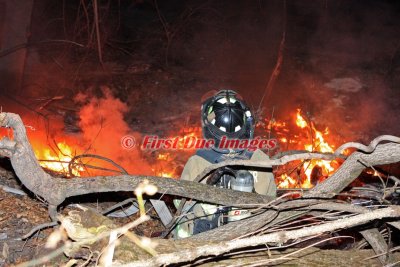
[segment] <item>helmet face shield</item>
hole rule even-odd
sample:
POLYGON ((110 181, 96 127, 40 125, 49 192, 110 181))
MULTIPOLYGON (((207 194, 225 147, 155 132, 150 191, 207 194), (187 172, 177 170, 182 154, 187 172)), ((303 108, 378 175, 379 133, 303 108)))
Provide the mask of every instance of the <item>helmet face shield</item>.
POLYGON ((253 137, 254 127, 254 120, 251 112, 240 96, 235 92, 231 90, 223 90, 205 100, 202 106, 202 117, 203 133, 206 138, 215 140, 217 145, 223 136, 230 138, 243 139, 250 139, 253 137))

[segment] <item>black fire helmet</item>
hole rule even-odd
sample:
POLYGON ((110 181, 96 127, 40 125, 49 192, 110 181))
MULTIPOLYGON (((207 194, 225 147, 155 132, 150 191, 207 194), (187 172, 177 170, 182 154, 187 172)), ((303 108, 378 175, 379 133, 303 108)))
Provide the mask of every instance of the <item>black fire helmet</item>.
POLYGON ((248 107, 239 95, 235 92, 231 90, 223 90, 208 98, 202 103, 201 114, 203 134, 206 139, 214 139, 217 148, 222 137, 225 136, 229 139, 252 139, 254 134, 254 119, 253 115, 248 107))

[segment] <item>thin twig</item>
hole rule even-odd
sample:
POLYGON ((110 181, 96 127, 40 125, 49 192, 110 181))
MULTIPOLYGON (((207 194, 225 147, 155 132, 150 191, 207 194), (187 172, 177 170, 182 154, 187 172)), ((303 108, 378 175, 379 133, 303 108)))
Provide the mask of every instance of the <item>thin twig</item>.
POLYGON ((103 62, 102 53, 101 41, 99 25, 98 10, 98 4, 97 0, 93 0, 93 7, 94 19, 94 23, 96 31, 97 44, 98 58, 101 65, 104 66, 103 62))
POLYGON ((70 247, 71 246, 71 242, 66 242, 64 245, 46 255, 40 258, 34 259, 30 261, 26 262, 16 265, 16 267, 29 267, 41 265, 62 254, 66 248, 70 247))
POLYGON ((33 235, 36 232, 43 229, 56 226, 58 225, 58 222, 50 222, 48 223, 44 223, 36 226, 29 232, 21 237, 22 240, 26 239, 33 235))
POLYGON ((272 91, 272 89, 280 73, 283 61, 283 54, 285 45, 286 33, 286 0, 284 0, 283 3, 283 27, 282 38, 279 47, 277 61, 275 65, 274 69, 266 86, 263 94, 261 98, 260 103, 257 110, 260 110, 262 105, 264 104, 264 98, 268 99, 272 91))
MULTIPOLYGON (((112 160, 108 158, 99 155, 93 154, 81 154, 83 155, 79 155, 72 158, 68 165, 68 168, 70 176, 72 177, 74 176, 72 172, 72 165, 75 165, 74 161, 78 159, 85 158, 94 158, 102 160, 110 163, 119 169, 120 169, 120 173, 124 174, 128 174, 128 172, 121 166, 112 160)), ((104 169, 101 167, 96 167, 96 169, 104 169)), ((91 166, 92 168, 95 166, 91 166)), ((82 163, 77 163, 80 164, 82 163)))

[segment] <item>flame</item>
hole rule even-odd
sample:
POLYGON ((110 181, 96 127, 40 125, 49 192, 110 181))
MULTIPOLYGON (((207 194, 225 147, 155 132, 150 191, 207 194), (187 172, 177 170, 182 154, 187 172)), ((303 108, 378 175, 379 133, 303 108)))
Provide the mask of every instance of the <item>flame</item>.
MULTIPOLYGON (((39 149, 35 149, 35 154, 39 161, 41 166, 50 170, 61 173, 69 177, 68 165, 74 156, 71 147, 67 145, 65 141, 57 143, 57 148, 53 150, 49 148, 39 149)), ((81 176, 81 174, 84 170, 82 166, 74 166, 74 168, 71 168, 71 171, 74 176, 81 176)))
MULTIPOLYGON (((91 141, 92 137, 98 134, 99 127, 86 128, 93 125, 94 118, 92 118, 94 108, 104 103, 104 118, 108 118, 109 102, 103 103, 101 98, 87 106, 84 113, 79 116, 85 119, 86 124, 79 124, 84 133, 84 142, 78 141, 69 136, 64 134, 61 126, 56 129, 51 137, 66 141, 58 142, 55 150, 45 145, 48 141, 47 136, 37 137, 32 144, 35 149, 35 153, 40 162, 41 166, 68 176, 68 164, 75 155, 79 155, 83 151, 87 152, 88 146, 87 141, 91 141)), ((278 121, 274 119, 261 121, 258 125, 262 126, 265 133, 270 133, 266 136, 274 136, 283 144, 285 150, 298 149, 304 149, 311 152, 333 153, 335 147, 331 141, 329 128, 322 130, 318 129, 311 120, 303 117, 301 109, 297 109, 291 118, 292 122, 278 121), (274 135, 270 134, 273 130, 274 135)), ((143 155, 139 153, 125 157, 127 161, 121 161, 121 157, 115 157, 114 161, 124 167, 129 165, 133 158, 142 157, 140 163, 145 162, 146 166, 142 168, 150 174, 164 177, 179 178, 181 168, 196 148, 190 149, 184 149, 183 142, 179 142, 178 149, 174 151, 159 151, 154 155, 147 154, 143 155)), ((276 173, 278 188, 309 188, 315 185, 315 176, 319 180, 325 179, 338 167, 336 161, 312 160, 303 162, 291 170, 286 168, 284 173, 276 173)), ((95 139, 98 145, 93 151, 100 153, 106 157, 112 154, 120 155, 121 153, 116 145, 109 145, 106 150, 100 150, 109 138, 109 131, 122 128, 124 133, 129 131, 129 127, 124 126, 123 116, 116 118, 112 117, 112 122, 117 120, 121 122, 118 127, 107 128, 107 135, 95 139)), ((193 137, 198 138, 202 136, 202 127, 189 127, 183 124, 181 128, 170 134, 170 139, 178 136, 182 139, 193 137)), ((86 168, 77 165, 72 171, 73 175, 83 177, 86 173, 86 168)), ((124 106, 112 97, 107 99, 122 109, 121 114, 124 106)), ((36 127, 38 133, 42 132, 45 127, 36 127)), ((120 135, 120 131, 113 131, 115 136, 120 135)), ((100 124, 101 127, 115 124, 100 124)), ((130 164, 134 166, 141 166, 144 164, 130 164)), ((98 167, 105 167, 103 162, 98 167)), ((11 134, 5 131, 4 135, 11 134)))
POLYGON ((286 174, 282 174, 281 178, 281 182, 278 184, 278 188, 290 188, 294 187, 297 183, 297 181, 293 178, 289 176, 286 174))
POLYGON ((368 169, 366 172, 366 173, 371 175, 372 176, 378 177, 382 174, 380 172, 374 169, 368 169))
MULTIPOLYGON (((319 160, 312 160, 303 162, 300 170, 296 173, 292 172, 288 174, 284 173, 277 177, 277 183, 279 188, 293 188, 297 187, 306 188, 311 188, 317 183, 326 178, 338 167, 335 161, 319 160), (293 177, 297 175, 299 179, 293 177), (314 171, 314 177, 312 176, 314 171)), ((326 140, 330 133, 329 129, 325 127, 324 131, 319 131, 315 126, 313 122, 308 122, 302 115, 301 109, 297 109, 294 120, 297 127, 305 131, 304 133, 297 134, 293 134, 293 139, 289 139, 286 137, 280 137, 279 139, 281 143, 297 144, 296 149, 304 149, 311 152, 333 153, 335 146, 331 144, 326 140)), ((282 129, 279 129, 278 135, 282 133, 282 129)))
POLYGON ((159 153, 157 157, 157 160, 168 160, 170 156, 170 154, 168 153, 159 153))
POLYGON ((301 110, 299 109, 297 109, 296 120, 296 125, 301 128, 303 129, 304 128, 308 126, 308 124, 301 115, 301 110))
POLYGON ((163 171, 155 173, 157 174, 157 176, 168 178, 176 178, 175 174, 172 172, 164 172, 163 171))
MULTIPOLYGON (((169 178, 180 178, 180 173, 178 171, 177 165, 181 162, 183 157, 186 161, 192 154, 195 149, 194 147, 190 149, 184 147, 184 142, 178 142, 178 146, 176 150, 168 152, 159 151, 156 157, 157 162, 155 167, 152 168, 154 175, 169 178)), ((175 137, 179 137, 179 140, 184 140, 191 137, 200 138, 202 135, 202 131, 201 127, 190 127, 184 126, 180 131, 179 129, 178 135, 172 135, 168 138, 174 139, 175 137)))
POLYGON ((279 142, 286 143, 288 142, 287 138, 283 137, 279 139, 281 141, 279 142))
POLYGON ((172 157, 170 153, 159 153, 156 158, 160 166, 157 168, 153 168, 152 170, 156 176, 164 177, 169 178, 177 178, 177 174, 176 174, 174 169, 173 169, 169 171, 167 169, 172 165, 173 161, 172 157))

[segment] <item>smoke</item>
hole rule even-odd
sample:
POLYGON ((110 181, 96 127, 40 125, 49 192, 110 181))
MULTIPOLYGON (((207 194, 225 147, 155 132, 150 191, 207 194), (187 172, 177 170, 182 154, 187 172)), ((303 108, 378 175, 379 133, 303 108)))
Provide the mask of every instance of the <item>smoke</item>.
POLYGON ((111 159, 123 167, 131 174, 136 174, 151 175, 151 166, 144 160, 140 150, 140 134, 132 131, 124 120, 124 116, 128 110, 128 106, 120 100, 114 97, 111 92, 107 87, 102 87, 102 97, 93 96, 86 94, 78 94, 75 98, 76 103, 84 103, 79 112, 79 116, 80 120, 79 125, 82 131, 82 135, 83 141, 88 149, 87 153, 94 153, 111 159), (135 137, 138 144, 133 148, 128 150, 121 145, 121 139, 127 135, 135 137))
MULTIPOLYGON (((39 115, 5 99, 1 102, 6 112, 13 112, 20 115, 26 128, 28 138, 38 159, 43 160, 69 161, 72 157, 83 154, 94 154, 110 159, 127 170, 129 174, 153 175, 152 165, 147 160, 146 155, 140 150, 141 134, 130 129, 124 118, 129 109, 126 103, 115 97, 108 87, 102 87, 100 93, 89 88, 85 93, 78 93, 73 100, 76 106, 78 119, 77 125, 81 131, 70 131, 71 125, 64 120, 72 114, 64 114, 49 116, 39 115), (126 136, 135 137, 137 146, 129 149, 123 147, 120 140, 126 136)), ((109 169, 119 170, 108 162, 97 159, 85 158, 83 162, 92 165, 109 169)), ((83 176, 104 175, 115 175, 115 172, 97 171, 88 167, 88 173, 83 172, 83 176)), ((7 136, 12 137, 12 130, 1 128, 0 137, 7 136)), ((62 166, 60 171, 68 172, 67 163, 62 166)), ((54 170, 55 167, 45 166, 54 170)))
POLYGON ((210 18, 194 36, 195 59, 192 66, 198 67, 214 88, 206 88, 203 90, 230 88, 239 91, 249 104, 257 108, 277 58, 279 45, 283 31, 287 32, 281 72, 269 98, 264 102, 264 116, 270 116, 273 108, 275 119, 285 119, 299 108, 310 114, 310 118, 321 127, 327 126, 335 133, 347 140, 357 140, 366 142, 380 134, 399 134, 400 130, 396 122, 400 116, 396 105, 400 100, 396 87, 398 83, 388 81, 394 80, 398 71, 399 26, 398 5, 388 1, 355 1, 351 2, 335 1, 289 1, 286 6, 285 17, 283 1, 269 1, 256 4, 220 1, 212 7, 221 11, 221 17, 208 14, 210 18), (336 78, 340 81, 357 81, 360 85, 357 91, 345 91, 336 86, 329 86, 336 78))
POLYGON ((392 64, 394 52, 399 43, 395 41, 399 36, 398 28, 399 20, 391 4, 384 2, 365 1, 365 5, 353 3, 341 4, 331 1, 325 7, 314 3, 309 5, 310 9, 302 9, 300 4, 291 4, 290 11, 303 15, 308 14, 313 15, 302 21, 294 19, 289 28, 288 35, 297 43, 297 47, 290 47, 293 42, 287 44, 289 48, 285 55, 285 67, 280 80, 289 80, 281 83, 275 99, 278 103, 283 103, 278 99, 287 94, 291 97, 283 102, 286 106, 300 105, 303 110, 310 112, 316 122, 329 127, 333 131, 347 140, 356 140, 367 142, 378 135, 385 134, 399 135, 400 129, 395 121, 399 119, 397 104, 400 100, 399 95, 394 93, 395 89, 389 82, 394 77, 389 75, 389 70, 392 64), (298 30, 297 34, 293 31, 295 24, 298 30))

